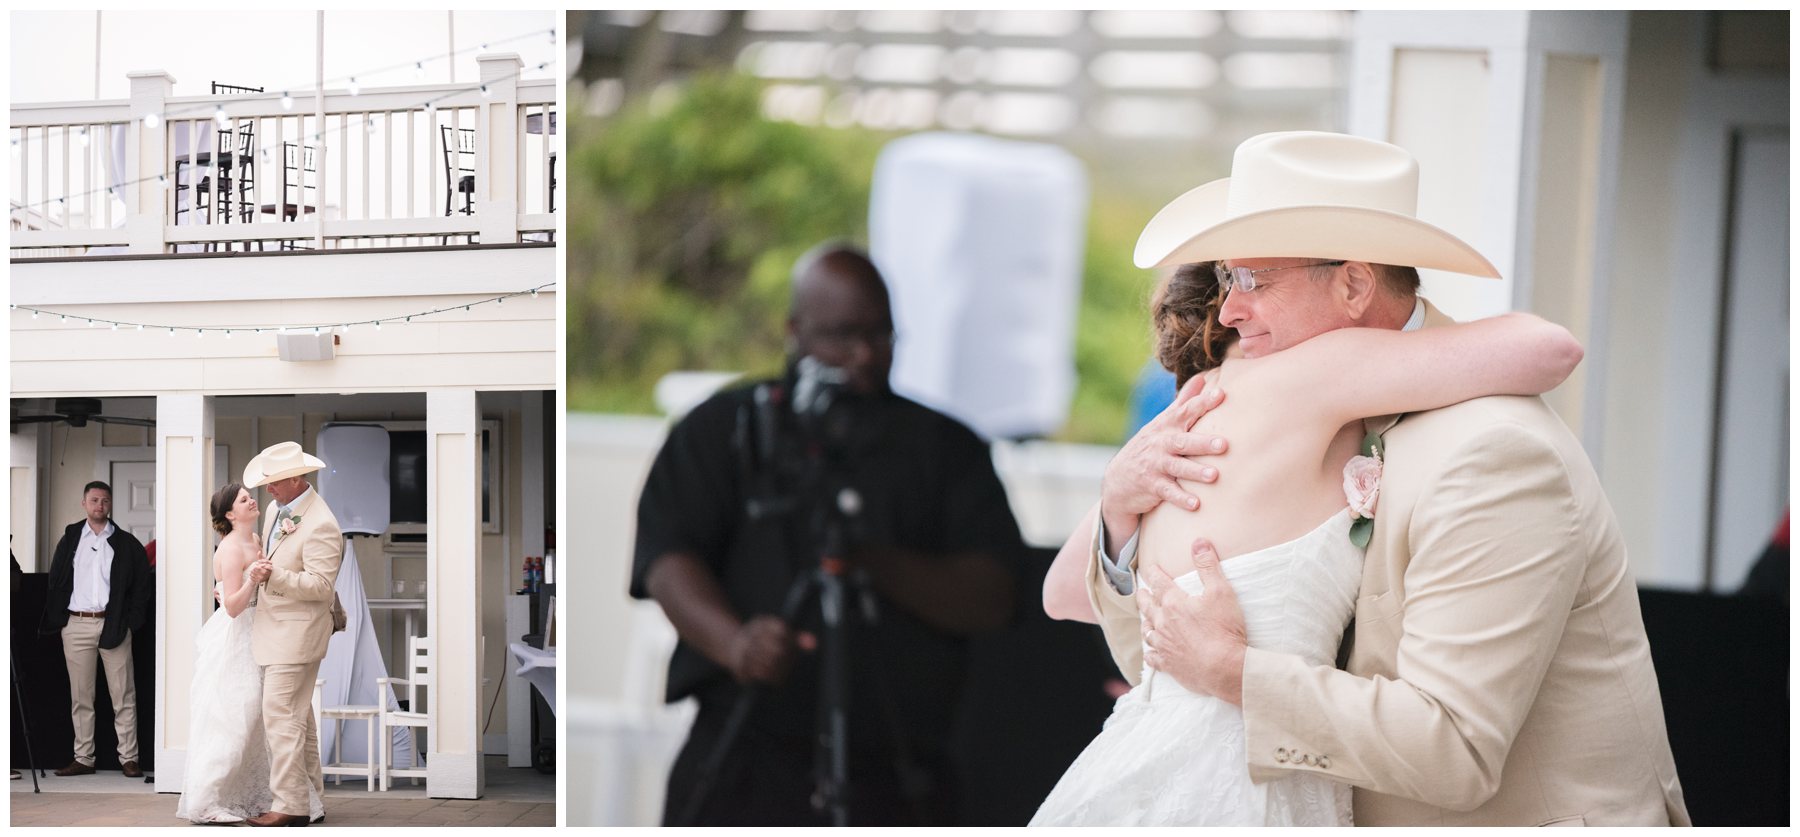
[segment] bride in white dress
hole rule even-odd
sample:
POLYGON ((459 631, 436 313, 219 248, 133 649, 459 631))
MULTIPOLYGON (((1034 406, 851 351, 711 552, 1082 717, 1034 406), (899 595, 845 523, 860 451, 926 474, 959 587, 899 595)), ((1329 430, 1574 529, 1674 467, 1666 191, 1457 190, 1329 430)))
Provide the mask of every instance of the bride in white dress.
MULTIPOLYGON (((219 607, 198 632, 194 674, 190 690, 189 734, 183 789, 175 815, 197 823, 236 823, 270 810, 270 755, 261 718, 262 671, 252 656, 251 635, 257 587, 249 582, 249 567, 264 556, 256 530, 260 507, 251 492, 235 481, 219 490, 211 500, 212 525, 223 537, 212 559, 219 607)), ((310 802, 314 818, 323 815, 322 800, 315 795, 310 802)))
MULTIPOLYGON (((1240 347, 1232 330, 1218 325, 1226 296, 1212 262, 1177 269, 1154 303, 1159 358, 1184 384, 1197 375, 1230 397, 1202 418, 1194 431, 1231 440, 1229 472, 1215 485, 1182 483, 1202 504, 1192 511, 1166 503, 1142 518, 1137 553, 1137 582, 1148 590, 1151 579, 1169 578, 1192 595, 1202 590, 1192 563, 1192 544, 1202 535, 1214 545, 1243 612, 1249 645, 1296 655, 1315 665, 1333 665, 1359 589, 1364 550, 1350 539, 1359 511, 1371 511, 1380 463, 1366 459, 1346 467, 1364 449, 1364 418, 1434 408, 1488 394, 1540 395, 1564 380, 1581 357, 1580 345, 1563 328, 1525 314, 1409 332, 1361 328, 1332 330, 1278 352, 1272 346, 1240 347)), ((1351 825, 1351 787, 1298 770, 1280 779, 1256 784, 1249 777, 1242 709, 1217 697, 1189 692, 1165 673, 1146 668, 1138 685, 1120 698, 1098 737, 1077 758, 1039 809, 1031 825, 1351 825)), ((1085 568, 1060 554, 1046 579, 1046 605, 1057 618, 1095 619, 1086 597, 1085 568)), ((1300 263, 1263 272, 1290 271, 1256 283, 1256 294, 1282 293, 1281 282, 1341 281, 1344 277, 1302 273, 1300 263)))

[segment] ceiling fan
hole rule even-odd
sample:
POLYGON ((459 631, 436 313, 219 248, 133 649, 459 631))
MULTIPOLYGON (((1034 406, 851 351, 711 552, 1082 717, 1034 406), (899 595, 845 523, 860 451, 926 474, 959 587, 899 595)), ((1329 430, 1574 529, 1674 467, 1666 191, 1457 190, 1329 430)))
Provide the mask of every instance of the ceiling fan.
POLYGON ((15 426, 28 423, 61 421, 74 428, 84 427, 90 422, 149 427, 155 427, 155 420, 135 417, 101 415, 101 400, 92 398, 55 398, 53 405, 54 413, 39 415, 20 415, 15 411, 11 418, 11 424, 15 426))

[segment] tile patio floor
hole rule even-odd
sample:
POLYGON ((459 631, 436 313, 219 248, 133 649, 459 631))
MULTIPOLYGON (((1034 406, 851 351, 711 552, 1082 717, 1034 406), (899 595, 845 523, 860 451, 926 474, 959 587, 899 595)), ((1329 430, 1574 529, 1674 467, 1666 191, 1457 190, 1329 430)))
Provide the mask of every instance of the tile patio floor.
MULTIPOLYGON (((556 825, 555 778, 527 768, 505 768, 503 756, 488 757, 486 797, 478 800, 431 799, 404 779, 386 794, 366 792, 363 784, 346 777, 343 785, 326 784, 327 819, 320 827, 379 827, 438 825, 552 827, 556 825)), ((152 785, 108 771, 89 776, 61 778, 49 773, 38 781, 44 792, 33 794, 30 777, 21 769, 21 778, 12 782, 9 810, 11 826, 184 826, 190 824, 174 816, 178 795, 154 793, 152 785)))

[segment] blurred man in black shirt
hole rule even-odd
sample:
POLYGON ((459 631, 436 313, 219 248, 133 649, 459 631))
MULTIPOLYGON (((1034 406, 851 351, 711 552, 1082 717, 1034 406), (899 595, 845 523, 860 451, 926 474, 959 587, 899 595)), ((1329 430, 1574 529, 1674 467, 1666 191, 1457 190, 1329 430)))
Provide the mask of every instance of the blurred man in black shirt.
MULTIPOLYGON (((807 254, 796 267, 790 320, 791 368, 804 357, 841 371, 851 426, 831 466, 862 498, 845 557, 866 579, 880 612, 875 624, 848 619, 850 817, 854 825, 948 824, 957 795, 946 751, 950 721, 965 674, 966 635, 1009 624, 1020 537, 986 444, 965 426, 888 390, 894 334, 886 287, 868 257, 846 246, 827 245, 807 254), (902 746, 915 770, 898 769, 902 746)), ((693 731, 671 771, 664 823, 679 821, 744 689, 762 689, 691 825, 818 825, 828 820, 812 806, 820 669, 814 650, 820 625, 816 596, 790 624, 780 616, 792 586, 819 564, 820 546, 810 506, 770 516, 750 514, 771 468, 792 470, 793 461, 747 464, 758 418, 757 391, 768 383, 729 389, 704 402, 674 427, 656 459, 640 501, 631 594, 659 602, 681 637, 670 667, 667 699, 697 696, 700 707, 693 731)))

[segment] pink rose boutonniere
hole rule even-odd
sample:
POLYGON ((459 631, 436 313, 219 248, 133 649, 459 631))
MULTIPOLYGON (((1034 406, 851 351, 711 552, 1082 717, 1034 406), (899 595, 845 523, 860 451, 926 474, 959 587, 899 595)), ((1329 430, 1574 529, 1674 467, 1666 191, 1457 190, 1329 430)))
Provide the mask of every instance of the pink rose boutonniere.
POLYGON ((280 525, 280 532, 285 536, 293 534, 297 529, 299 521, 299 517, 290 517, 282 521, 280 525))
POLYGON ((1366 435, 1362 445, 1363 454, 1351 458, 1344 467, 1343 487, 1353 520, 1349 533, 1350 541, 1359 548, 1366 548, 1372 536, 1373 521, 1380 491, 1380 480, 1383 470, 1384 443, 1378 434, 1366 435))

